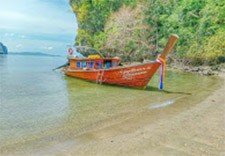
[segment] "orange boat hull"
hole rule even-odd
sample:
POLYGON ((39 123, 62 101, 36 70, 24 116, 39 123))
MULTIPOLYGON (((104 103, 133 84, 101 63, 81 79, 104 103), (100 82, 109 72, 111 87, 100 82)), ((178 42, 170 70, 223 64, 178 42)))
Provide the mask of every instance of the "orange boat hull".
POLYGON ((124 67, 119 67, 118 65, 120 60, 117 58, 96 58, 96 56, 92 57, 83 58, 71 57, 69 59, 69 67, 63 68, 66 75, 86 80, 91 81, 102 84, 102 83, 109 84, 125 86, 138 87, 146 87, 148 83, 162 63, 163 70, 161 74, 160 85, 160 89, 162 89, 163 79, 164 81, 165 63, 165 59, 174 46, 179 37, 173 33, 169 39, 165 48, 162 54, 157 58, 156 62, 150 63, 145 63, 137 65, 124 67))
POLYGON ((159 67, 160 63, 155 62, 153 63, 145 63, 137 65, 124 67, 118 67, 107 69, 84 70, 74 70, 67 68, 63 69, 66 75, 86 80, 91 81, 102 84, 102 83, 107 84, 119 85, 122 86, 139 87, 143 88, 147 86, 148 83, 159 67))

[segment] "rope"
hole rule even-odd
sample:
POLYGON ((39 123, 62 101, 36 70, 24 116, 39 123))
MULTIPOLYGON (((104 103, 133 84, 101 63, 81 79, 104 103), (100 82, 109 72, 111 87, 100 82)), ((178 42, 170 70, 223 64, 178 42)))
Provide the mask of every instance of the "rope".
POLYGON ((161 58, 163 57, 158 56, 156 60, 157 62, 161 64, 160 78, 160 82, 159 89, 162 90, 163 88, 163 84, 165 84, 165 77, 166 67, 166 63, 165 59, 161 58))

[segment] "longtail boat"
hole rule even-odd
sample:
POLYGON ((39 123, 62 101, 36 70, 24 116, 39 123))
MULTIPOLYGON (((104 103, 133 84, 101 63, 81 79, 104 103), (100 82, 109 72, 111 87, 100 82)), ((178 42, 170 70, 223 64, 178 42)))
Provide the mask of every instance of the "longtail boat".
POLYGON ((174 46, 179 36, 172 34, 169 39, 167 44, 162 54, 158 56, 155 62, 142 63, 137 65, 125 66, 119 66, 120 58, 100 58, 99 55, 94 55, 84 58, 68 57, 69 62, 69 66, 63 69, 66 75, 77 78, 95 82, 101 84, 108 84, 124 86, 136 87, 145 88, 150 80, 156 72, 161 65, 161 76, 160 89, 164 88, 163 87, 163 82, 165 74, 165 59, 166 57, 174 46))

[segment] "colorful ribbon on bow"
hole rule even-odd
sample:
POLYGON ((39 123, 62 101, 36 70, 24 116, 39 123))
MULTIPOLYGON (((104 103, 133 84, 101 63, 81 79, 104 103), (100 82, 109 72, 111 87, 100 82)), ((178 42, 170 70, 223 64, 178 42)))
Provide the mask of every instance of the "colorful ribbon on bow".
POLYGON ((163 57, 158 56, 156 60, 158 62, 161 64, 160 78, 160 82, 159 89, 162 90, 163 89, 163 85, 165 82, 164 83, 165 77, 166 67, 166 63, 165 59, 161 58, 163 57))

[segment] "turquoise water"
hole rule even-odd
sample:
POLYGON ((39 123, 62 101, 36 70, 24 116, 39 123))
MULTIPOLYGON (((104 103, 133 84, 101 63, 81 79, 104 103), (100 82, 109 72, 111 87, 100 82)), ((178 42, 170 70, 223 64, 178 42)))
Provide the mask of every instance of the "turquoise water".
POLYGON ((131 117, 137 112, 142 111, 150 111, 153 109, 160 109, 166 107, 175 107, 177 112, 192 106, 206 97, 211 94, 212 91, 219 86, 220 79, 213 77, 203 77, 191 74, 172 72, 167 72, 166 79, 165 90, 161 91, 157 89, 159 81, 158 75, 154 76, 152 80, 148 85, 146 89, 139 89, 106 85, 97 85, 93 83, 65 76, 61 71, 52 71, 52 69, 65 63, 67 59, 60 57, 26 56, 12 55, 0 55, 0 148, 0 152, 5 154, 17 151, 26 151, 30 150, 41 149, 53 144, 59 144, 68 141, 74 141, 78 136, 83 134, 96 128, 106 126, 131 117))
POLYGON ((0 56, 0 124, 0 145, 6 140, 14 138, 21 137, 37 133, 46 129, 53 127, 62 122, 64 113, 68 108, 68 95, 66 83, 62 73, 57 72, 53 72, 51 69, 64 63, 66 59, 57 57, 40 57, 34 56, 4 55, 0 56), (55 122, 51 122, 54 118, 55 122))

